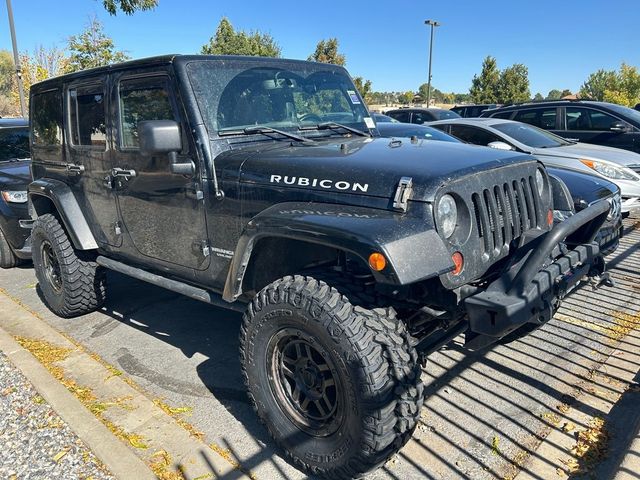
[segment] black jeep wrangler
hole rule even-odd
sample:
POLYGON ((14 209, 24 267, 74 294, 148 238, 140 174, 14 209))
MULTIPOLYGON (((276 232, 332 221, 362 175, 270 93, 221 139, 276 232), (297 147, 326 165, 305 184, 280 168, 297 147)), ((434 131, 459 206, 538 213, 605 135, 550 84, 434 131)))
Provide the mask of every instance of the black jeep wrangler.
POLYGON ((100 309, 106 297, 106 269, 114 270, 212 304, 244 312, 240 354, 249 396, 260 418, 296 465, 319 476, 338 478, 359 476, 385 462, 408 441, 418 421, 423 400, 421 359, 463 332, 469 349, 483 348, 509 335, 527 332, 549 321, 564 297, 586 278, 596 285, 607 281, 603 259, 592 240, 610 211, 607 201, 599 202, 553 227, 553 198, 570 203, 566 189, 549 178, 544 167, 530 156, 458 144, 377 138, 374 122, 347 72, 339 66, 278 59, 201 56, 165 56, 114 65, 46 80, 31 87, 31 134, 34 182, 29 186, 34 264, 44 299, 53 312, 67 318, 100 309))

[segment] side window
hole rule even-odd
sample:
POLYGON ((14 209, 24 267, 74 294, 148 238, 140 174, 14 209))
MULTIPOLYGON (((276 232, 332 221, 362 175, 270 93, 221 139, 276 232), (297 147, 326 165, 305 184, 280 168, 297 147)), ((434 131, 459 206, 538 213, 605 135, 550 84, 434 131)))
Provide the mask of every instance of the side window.
POLYGON ((395 119, 399 121, 404 123, 408 123, 409 121, 409 112, 390 112, 389 115, 390 116, 395 119))
POLYGON ((137 128, 138 122, 148 120, 177 120, 171 104, 168 81, 167 77, 154 77, 141 79, 121 80, 119 88, 119 105, 121 146, 125 148, 139 148, 139 142, 137 128))
POLYGON ((545 109, 541 108, 518 111, 512 120, 515 120, 545 129, 556 129, 556 123, 557 111, 555 107, 545 109))
POLYGON ((502 141, 499 137, 491 133, 478 128, 464 125, 451 125, 451 134, 463 141, 472 144, 486 146, 490 143, 496 141, 502 141))
POLYGON ((4 161, 16 158, 30 158, 29 141, 29 129, 26 127, 10 128, 4 128, 0 129, 0 161, 4 161))
POLYGON ((600 111, 586 108, 574 107, 567 107, 566 110, 567 130, 576 130, 607 131, 609 130, 612 124, 618 121, 616 118, 600 111))
POLYGON ((91 86, 82 86, 70 88, 68 92, 69 100, 69 124, 71 141, 73 145, 93 147, 104 150, 106 146, 106 124, 104 87, 101 85, 95 85, 91 86))
POLYGON ((500 112, 495 114, 489 115, 493 118, 506 119, 510 119, 513 113, 512 111, 508 111, 506 112, 500 112))
POLYGON ((411 123, 418 124, 422 124, 428 120, 425 115, 421 112, 414 112, 412 115, 411 123))
POLYGON ((60 146, 62 143, 62 98, 59 89, 33 95, 31 101, 31 117, 33 140, 34 146, 60 146))

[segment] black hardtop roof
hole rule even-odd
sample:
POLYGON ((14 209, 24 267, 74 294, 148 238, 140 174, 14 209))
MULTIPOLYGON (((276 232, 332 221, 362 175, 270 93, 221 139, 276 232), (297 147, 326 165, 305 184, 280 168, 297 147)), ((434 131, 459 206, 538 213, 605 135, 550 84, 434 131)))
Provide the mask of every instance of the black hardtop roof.
POLYGON ((22 117, 8 118, 4 118, 0 117, 0 128, 19 127, 28 127, 29 125, 28 119, 22 117))
MULTIPOLYGON (((196 60, 239 60, 250 61, 258 63, 280 63, 284 62, 309 63, 318 63, 316 62, 309 62, 304 60, 266 57, 229 55, 196 55, 168 54, 166 55, 156 56, 132 60, 115 64, 84 70, 47 79, 32 85, 31 89, 44 90, 56 86, 62 82, 67 82, 102 73, 151 66, 176 63, 184 63, 196 60)), ((328 64, 322 63, 319 65, 327 66, 328 64)), ((334 67, 343 68, 339 66, 334 65, 334 67)))
POLYGON ((544 107, 560 105, 578 104, 597 105, 604 107, 607 107, 611 103, 586 99, 560 99, 556 100, 550 100, 532 101, 512 104, 503 106, 496 109, 492 109, 491 112, 496 112, 499 110, 514 110, 525 107, 544 107))

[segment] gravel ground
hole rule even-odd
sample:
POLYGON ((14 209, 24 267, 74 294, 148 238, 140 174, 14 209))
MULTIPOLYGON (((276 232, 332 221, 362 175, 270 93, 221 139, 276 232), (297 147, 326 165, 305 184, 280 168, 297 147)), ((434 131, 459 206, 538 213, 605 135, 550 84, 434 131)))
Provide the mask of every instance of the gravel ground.
POLYGON ((66 480, 79 479, 109 480, 114 478, 93 454, 50 407, 15 366, 0 351, 0 479, 62 479, 66 480))

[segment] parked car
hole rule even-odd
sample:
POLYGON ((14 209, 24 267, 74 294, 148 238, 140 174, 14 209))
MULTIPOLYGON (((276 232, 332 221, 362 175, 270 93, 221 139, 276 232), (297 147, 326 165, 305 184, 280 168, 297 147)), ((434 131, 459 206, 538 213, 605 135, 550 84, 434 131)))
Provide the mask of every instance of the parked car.
POLYGON ((481 349, 531 322, 541 326, 551 318, 565 296, 590 279, 597 285, 608 284, 604 258, 592 240, 610 212, 609 202, 600 201, 554 226, 553 197, 571 200, 533 156, 448 142, 397 142, 372 137, 376 126, 346 70, 336 65, 273 58, 172 55, 117 64, 51 78, 30 87, 31 143, 34 179, 28 189, 34 217, 32 234, 35 271, 45 304, 56 314, 70 318, 101 308, 107 293, 105 269, 111 269, 218 306, 244 312, 240 333, 240 362, 251 404, 276 441, 296 465, 318 478, 357 478, 385 463, 409 440, 420 418, 425 393, 420 359, 464 332, 466 348, 481 349))
POLYGON ((384 123, 377 123, 377 128, 381 137, 400 137, 413 138, 423 140, 432 140, 454 142, 459 142, 459 140, 437 129, 423 125, 411 124, 397 122, 395 123, 384 123))
MULTIPOLYGON (((483 112, 482 117, 488 117, 514 120, 530 124, 552 132, 571 141, 607 146, 640 152, 640 111, 612 103, 578 100, 560 100, 556 101, 535 102, 519 104, 483 112)), ((638 164, 635 171, 640 172, 640 164, 638 164)))
POLYGON ((498 104, 474 104, 472 105, 466 105, 454 106, 449 110, 456 113, 463 118, 473 118, 478 117, 486 110, 498 108, 498 104))
POLYGON ((373 113, 372 111, 371 116, 376 123, 400 123, 399 121, 386 115, 379 113, 373 113))
MULTIPOLYGON (((567 187, 571 195, 572 203, 564 202, 562 198, 557 198, 554 207, 554 221, 558 223, 565 220, 574 214, 601 200, 606 200, 611 203, 610 213, 595 239, 604 255, 609 255, 616 250, 623 232, 622 223, 622 213, 620 189, 616 184, 597 175, 566 168, 547 166, 547 170, 552 179, 556 179, 560 181, 557 189, 562 189, 562 183, 567 187)), ((444 141, 462 144, 461 140, 438 129, 426 126, 400 123, 394 124, 378 124, 378 131, 381 136, 396 139, 405 137, 411 141, 422 140, 444 141)))
POLYGON ((571 142, 542 129, 524 123, 496 118, 481 118, 477 119, 460 119, 435 122, 430 125, 469 143, 533 154, 546 165, 565 167, 594 174, 616 183, 620 188, 622 196, 622 212, 626 216, 633 210, 640 209, 640 175, 629 167, 640 163, 640 155, 633 152, 602 146, 571 142))
POLYGON ((30 220, 27 205, 27 187, 31 180, 30 170, 29 135, 28 120, 20 118, 0 118, 0 268, 11 268, 15 266, 22 260, 26 260, 30 258, 29 230, 20 226, 20 220, 30 220))
POLYGON ((384 114, 395 119, 403 123, 423 124, 429 122, 444 119, 457 118, 461 117, 458 114, 449 110, 436 108, 404 108, 400 109, 388 110, 384 114))

